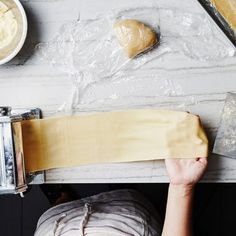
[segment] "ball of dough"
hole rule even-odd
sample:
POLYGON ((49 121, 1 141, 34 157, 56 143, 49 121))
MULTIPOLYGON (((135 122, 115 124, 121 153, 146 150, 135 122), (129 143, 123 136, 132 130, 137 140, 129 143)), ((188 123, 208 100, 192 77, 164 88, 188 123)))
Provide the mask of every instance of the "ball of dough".
POLYGON ((128 57, 132 58, 141 53, 149 49, 155 45, 158 41, 157 34, 150 28, 143 23, 133 19, 127 19, 123 20, 120 20, 113 25, 113 27, 119 43, 124 49, 128 57))

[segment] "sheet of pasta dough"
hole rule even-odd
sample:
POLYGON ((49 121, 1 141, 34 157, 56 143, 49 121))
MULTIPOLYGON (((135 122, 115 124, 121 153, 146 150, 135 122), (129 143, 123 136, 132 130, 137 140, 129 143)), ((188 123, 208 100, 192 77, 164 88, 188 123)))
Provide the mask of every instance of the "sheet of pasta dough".
POLYGON ((22 122, 22 130, 26 168, 27 172, 45 170, 53 168, 78 166, 83 164, 96 163, 128 162, 170 158, 182 158, 207 157, 208 153, 208 141, 201 125, 199 117, 185 112, 170 111, 162 110, 148 110, 133 110, 118 112, 107 112, 88 115, 73 116, 26 121, 22 122))
POLYGON ((211 0, 211 1, 216 8, 225 19, 232 28, 232 29, 236 30, 236 0, 211 0))

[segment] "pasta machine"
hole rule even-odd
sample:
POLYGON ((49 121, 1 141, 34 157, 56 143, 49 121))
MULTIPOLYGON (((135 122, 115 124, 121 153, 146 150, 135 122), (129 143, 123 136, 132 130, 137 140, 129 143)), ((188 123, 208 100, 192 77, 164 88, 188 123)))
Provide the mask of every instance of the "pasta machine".
POLYGON ((29 184, 39 184, 44 183, 44 172, 28 173, 27 175, 25 170, 24 159, 23 141, 22 138, 21 131, 19 128, 18 130, 14 128, 14 124, 21 121, 25 120, 34 119, 41 119, 41 113, 40 109, 36 108, 30 109, 18 109, 12 110, 11 107, 0 107, 0 194, 19 194, 23 197, 23 193, 27 190, 29 184))

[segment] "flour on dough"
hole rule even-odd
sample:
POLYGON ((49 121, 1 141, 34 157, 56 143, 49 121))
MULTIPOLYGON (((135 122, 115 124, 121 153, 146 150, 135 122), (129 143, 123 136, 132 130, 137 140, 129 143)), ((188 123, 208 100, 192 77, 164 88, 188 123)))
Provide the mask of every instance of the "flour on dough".
POLYGON ((143 23, 136 20, 130 19, 124 19, 126 20, 121 20, 115 23, 113 27, 118 40, 120 45, 123 47, 128 57, 132 58, 141 53, 149 49, 155 45, 158 41, 157 34, 150 28, 143 23))

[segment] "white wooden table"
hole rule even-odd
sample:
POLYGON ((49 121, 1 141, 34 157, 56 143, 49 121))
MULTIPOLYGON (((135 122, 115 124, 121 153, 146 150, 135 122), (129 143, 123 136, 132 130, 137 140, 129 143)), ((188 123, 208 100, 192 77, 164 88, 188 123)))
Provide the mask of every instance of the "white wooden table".
MULTIPOLYGON (((121 81, 120 83, 108 82, 91 87, 82 98, 84 110, 105 110, 144 107, 175 107, 185 102, 185 109, 201 116, 204 125, 212 143, 218 127, 226 93, 236 91, 236 57, 217 61, 202 61, 186 59, 177 54, 173 57, 164 59, 160 64, 150 63, 132 74, 138 79, 134 80, 121 81), (143 78, 149 74, 156 75, 162 75, 166 78, 174 78, 184 91, 184 95, 173 95, 165 102, 159 100, 155 92, 158 86, 154 75, 146 82, 146 86, 142 86, 143 78), (113 98, 119 94, 118 100, 113 98), (194 101, 190 99, 193 95, 195 97, 194 101)), ((4 66, 0 67, 0 101, 2 105, 8 105, 14 107, 37 107, 41 108, 45 116, 50 116, 55 114, 58 108, 68 97, 71 91, 72 84, 65 74, 39 60, 34 50, 35 45, 40 42, 48 42, 55 34, 61 25, 71 20, 92 18, 111 9, 148 5, 155 2, 160 6, 168 7, 171 3, 180 8, 195 12, 204 11, 196 0, 161 0, 151 1, 145 0, 141 1, 137 0, 102 0, 98 1, 94 0, 21 0, 28 14, 29 24, 29 35, 23 50, 13 61, 4 66)), ((96 165, 84 166, 71 169, 54 169, 46 172, 46 182, 51 183, 89 183, 154 182, 164 182, 168 181, 163 160, 149 162, 96 165)), ((236 160, 226 158, 211 154, 209 168, 203 180, 205 182, 236 182, 236 160)))

